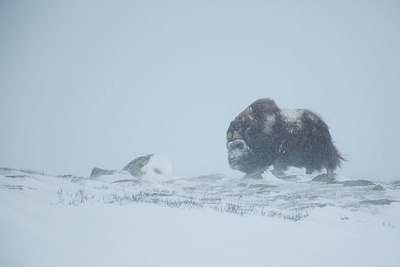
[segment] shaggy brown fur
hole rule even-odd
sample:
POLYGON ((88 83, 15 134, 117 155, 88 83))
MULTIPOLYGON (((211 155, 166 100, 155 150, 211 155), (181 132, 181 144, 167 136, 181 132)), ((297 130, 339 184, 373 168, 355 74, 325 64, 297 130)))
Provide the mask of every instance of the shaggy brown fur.
POLYGON ((227 138, 228 158, 231 168, 239 170, 248 174, 252 174, 259 177, 269 166, 273 165, 275 169, 284 170, 290 166, 306 168, 307 173, 311 173, 315 171, 320 171, 325 167, 329 175, 333 175, 333 170, 341 166, 341 161, 344 159, 334 145, 327 125, 323 121, 320 117, 311 111, 307 110, 285 110, 278 107, 273 100, 267 98, 257 100, 235 118, 231 123, 227 131, 227 138))

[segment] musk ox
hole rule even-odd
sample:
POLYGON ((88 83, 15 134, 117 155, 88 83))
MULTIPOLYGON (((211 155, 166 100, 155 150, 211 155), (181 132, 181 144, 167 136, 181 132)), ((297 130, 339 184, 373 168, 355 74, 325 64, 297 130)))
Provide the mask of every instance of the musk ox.
POLYGON ((311 174, 315 171, 320 171, 325 168, 329 177, 334 177, 333 171, 340 166, 344 159, 334 145, 329 131, 328 127, 320 117, 311 111, 306 109, 280 109, 273 100, 265 98, 257 100, 236 117, 231 123, 227 131, 227 138, 228 160, 231 168, 246 173, 246 176, 260 178, 262 173, 271 166, 276 170, 284 171, 290 166, 301 168, 306 168, 306 173, 311 174))

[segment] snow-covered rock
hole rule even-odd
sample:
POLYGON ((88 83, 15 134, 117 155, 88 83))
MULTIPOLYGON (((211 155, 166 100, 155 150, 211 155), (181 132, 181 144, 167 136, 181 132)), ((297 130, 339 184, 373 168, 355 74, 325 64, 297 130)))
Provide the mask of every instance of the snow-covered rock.
POLYGON ((93 168, 91 173, 90 178, 94 179, 100 176, 109 175, 111 175, 117 172, 117 170, 105 170, 100 168, 94 167, 96 168, 93 168))
POLYGON ((157 155, 152 155, 149 159, 148 163, 143 166, 141 170, 143 173, 142 177, 150 177, 169 178, 173 178, 175 175, 173 168, 173 165, 170 159, 164 156, 155 154, 157 155))
POLYGON ((139 157, 133 160, 120 170, 106 170, 95 167, 92 170, 90 177, 92 179, 109 180, 114 181, 115 179, 119 180, 122 178, 119 176, 125 176, 128 174, 135 178, 155 178, 160 179, 167 178, 171 178, 175 176, 172 163, 167 157, 161 155, 155 154, 150 154, 148 155, 139 157))

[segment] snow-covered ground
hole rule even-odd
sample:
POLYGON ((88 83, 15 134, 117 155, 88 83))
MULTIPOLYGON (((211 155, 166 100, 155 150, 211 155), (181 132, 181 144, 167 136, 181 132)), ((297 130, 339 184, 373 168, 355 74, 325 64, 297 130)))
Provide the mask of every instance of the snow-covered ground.
POLYGON ((160 177, 155 174, 136 179, 124 172, 92 179, 70 176, 50 176, 45 174, 2 168, 0 174, 0 266, 400 266, 398 251, 400 247, 400 186, 398 182, 383 184, 373 184, 366 181, 349 181, 340 176, 336 183, 311 182, 312 177, 300 174, 278 178, 267 171, 261 180, 229 178, 222 175, 213 175, 189 178, 177 177, 160 177))

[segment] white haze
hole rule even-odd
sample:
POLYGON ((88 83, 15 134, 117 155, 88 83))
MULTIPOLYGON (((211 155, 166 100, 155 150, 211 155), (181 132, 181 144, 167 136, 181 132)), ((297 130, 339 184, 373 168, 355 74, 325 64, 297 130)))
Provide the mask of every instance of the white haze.
POLYGON ((398 166, 400 146, 399 130, 400 98, 400 4, 396 1, 125 1, 3 1, 0 7, 0 166, 40 170, 55 174, 66 173, 88 176, 93 166, 113 169, 122 167, 135 157, 150 153, 164 154, 174 162, 176 172, 186 176, 217 172, 240 176, 238 172, 230 170, 226 160, 225 134, 231 120, 250 103, 260 97, 271 97, 282 108, 308 108, 321 115, 329 126, 336 145, 348 160, 338 174, 356 179, 389 180, 399 179, 398 166))

